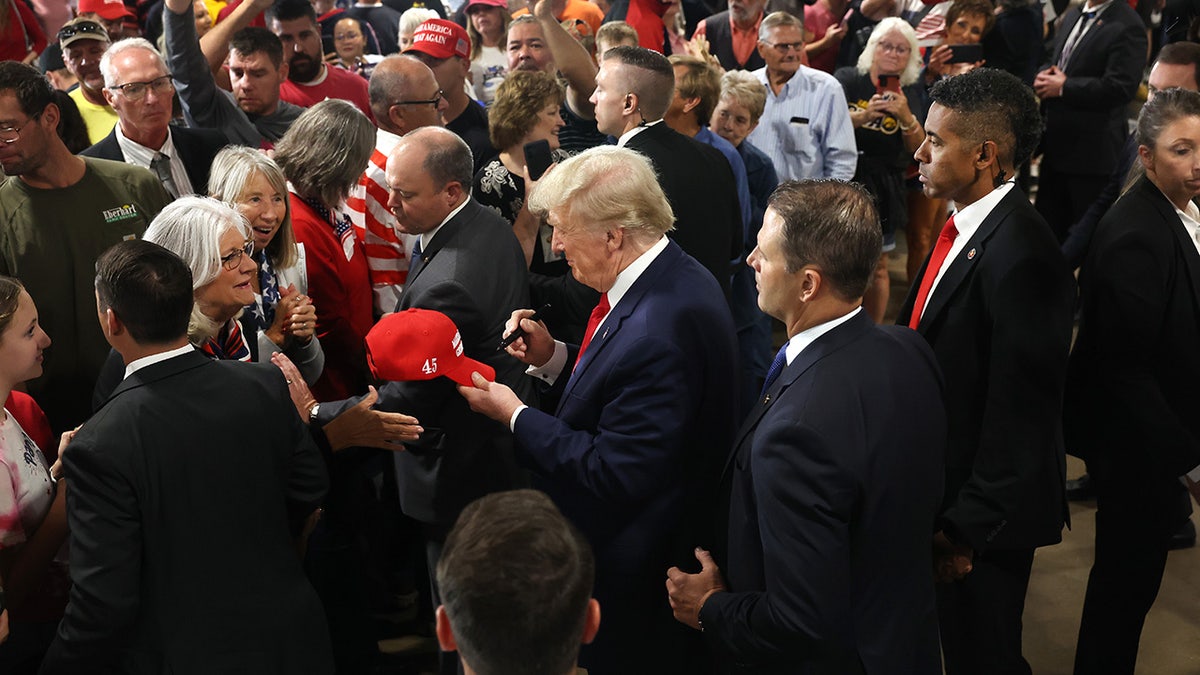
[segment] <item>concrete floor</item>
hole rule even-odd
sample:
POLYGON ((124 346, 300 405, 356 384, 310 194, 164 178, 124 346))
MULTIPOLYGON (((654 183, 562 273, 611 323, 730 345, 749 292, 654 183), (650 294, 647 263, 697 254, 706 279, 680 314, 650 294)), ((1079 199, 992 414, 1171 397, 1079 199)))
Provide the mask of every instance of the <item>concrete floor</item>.
MULTIPOLYGON (((1072 530, 1064 531, 1062 544, 1040 549, 1036 555, 1026 602, 1024 621, 1024 653, 1036 675, 1071 675, 1083 600, 1093 556, 1095 502, 1071 503, 1072 530)), ((1158 598, 1145 622, 1136 675, 1200 675, 1200 548, 1171 552, 1158 598)), ((900 231, 897 246, 890 259, 891 291, 887 321, 893 323, 908 290, 905 268, 906 246, 900 231)), ((1083 462, 1068 456, 1068 477, 1076 477, 1085 472, 1083 462)), ((1193 513, 1193 521, 1200 525, 1200 519, 1193 513)))

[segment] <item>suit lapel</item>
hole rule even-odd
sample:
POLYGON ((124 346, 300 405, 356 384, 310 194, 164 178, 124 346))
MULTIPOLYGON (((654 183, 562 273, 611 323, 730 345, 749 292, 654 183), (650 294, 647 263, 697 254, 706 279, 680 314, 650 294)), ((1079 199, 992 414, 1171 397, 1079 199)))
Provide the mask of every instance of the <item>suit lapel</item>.
POLYGON ((676 243, 669 241, 668 245, 640 276, 610 312, 589 344, 586 352, 578 357, 560 400, 560 407, 574 387, 619 331, 622 324, 634 311, 649 289, 653 288, 660 276, 679 261, 683 254, 676 243))
POLYGON ((1193 296, 1196 306, 1200 307, 1200 254, 1197 250, 1196 245, 1187 229, 1183 224, 1174 206, 1148 178, 1143 178, 1141 187, 1145 190, 1158 211, 1161 217, 1175 235, 1176 241, 1181 248, 1193 296))
MULTIPOLYGON (((1071 57, 1066 66, 1068 70, 1072 70, 1072 66, 1079 62, 1079 58, 1096 38, 1096 35, 1100 32, 1103 27, 1105 19, 1112 9, 1111 4, 1103 13, 1095 17, 1092 21, 1092 25, 1087 28, 1087 32, 1078 40, 1072 51, 1071 57)), ((1082 11, 1077 18, 1077 21, 1082 18, 1082 11)))
POLYGON ((917 330, 924 334, 930 324, 945 307, 958 288, 967 278, 976 263, 985 253, 985 243, 1016 206, 1014 199, 1025 199, 1025 195, 1015 185, 986 217, 953 261, 926 301, 926 306, 917 330))
POLYGON ((468 202, 458 214, 440 228, 429 244, 427 248, 422 249, 419 259, 410 261, 410 268, 405 286, 406 290, 413 284, 429 263, 460 231, 467 220, 474 216, 475 209, 479 208, 472 198, 468 198, 468 202))
POLYGON ((822 359, 838 350, 871 328, 873 324, 865 311, 859 311, 857 315, 826 333, 803 350, 783 371, 778 378, 759 400, 735 437, 734 452, 729 453, 723 474, 728 471, 738 453, 749 440, 764 415, 800 376, 822 359))

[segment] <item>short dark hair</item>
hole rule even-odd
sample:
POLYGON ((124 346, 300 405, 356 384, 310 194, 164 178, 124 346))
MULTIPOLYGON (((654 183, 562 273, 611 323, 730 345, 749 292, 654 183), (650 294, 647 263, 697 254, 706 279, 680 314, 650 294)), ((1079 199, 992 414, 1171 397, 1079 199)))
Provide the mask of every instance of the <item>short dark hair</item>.
POLYGON ((1172 65, 1189 65, 1193 66, 1194 81, 1200 86, 1200 44, 1192 42, 1174 42, 1163 46, 1155 59, 1155 63, 1162 63, 1172 65))
POLYGON ((1018 167, 1028 160, 1040 140, 1043 124, 1037 100, 1032 89, 1010 73, 992 68, 978 68, 963 74, 937 82, 929 93, 931 101, 958 113, 954 131, 974 144, 989 140, 996 143, 1000 158, 1018 167))
POLYGON ((960 16, 967 15, 981 16, 984 20, 983 35, 988 34, 995 23, 995 13, 991 0, 953 0, 946 12, 945 25, 950 27, 960 16))
POLYGON ((134 340, 141 345, 165 344, 186 337, 194 300, 191 271, 181 258, 162 246, 143 240, 136 239, 117 243, 102 254, 97 261, 95 286, 101 310, 111 309, 126 327, 134 340))
POLYGON ((853 301, 863 296, 882 252, 882 235, 879 218, 871 196, 861 185, 828 179, 783 182, 771 195, 768 205, 780 218, 782 223, 782 250, 786 269, 790 274, 809 264, 816 265, 833 290, 842 300, 853 301))
POLYGON ((588 543, 562 515, 546 495, 531 489, 488 494, 465 507, 447 538, 436 571, 438 585, 461 657, 478 672, 490 675, 533 675, 568 672, 577 659, 594 580, 594 559, 588 543))
POLYGON ((53 89, 48 80, 33 66, 13 61, 0 61, 0 91, 10 91, 15 95, 22 111, 25 115, 32 117, 42 112, 53 100, 53 89))
POLYGON ((313 24, 317 24, 317 15, 311 3, 306 0, 277 0, 267 11, 268 20, 288 21, 307 17, 313 24))
POLYGON ((628 73, 629 79, 627 83, 630 93, 637 95, 644 119, 651 122, 661 119, 671 104, 674 94, 674 70, 668 58, 657 52, 638 46, 619 45, 606 51, 603 56, 604 61, 611 60, 642 72, 628 73))
POLYGON ((282 44, 277 36, 266 28, 250 26, 239 30, 231 37, 229 47, 230 51, 247 57, 255 53, 262 52, 266 54, 276 69, 280 67, 283 61, 283 51, 282 44))
POLYGON ((78 154, 92 145, 88 136, 86 124, 75 102, 66 91, 54 90, 53 95, 53 101, 57 106, 60 112, 57 134, 72 154, 78 154))

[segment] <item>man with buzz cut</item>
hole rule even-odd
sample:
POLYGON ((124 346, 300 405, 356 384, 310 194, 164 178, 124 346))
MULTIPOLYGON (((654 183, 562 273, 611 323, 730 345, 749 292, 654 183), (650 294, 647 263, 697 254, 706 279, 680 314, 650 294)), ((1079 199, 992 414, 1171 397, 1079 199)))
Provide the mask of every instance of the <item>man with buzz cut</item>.
POLYGON ((92 281, 95 261, 102 252, 119 241, 140 237, 153 218, 171 199, 157 178, 148 170, 120 162, 72 155, 56 132, 62 117, 49 82, 33 67, 10 61, 0 62, 0 164, 9 179, 0 184, 0 274, 19 277, 40 306, 40 322, 56 343, 46 356, 43 376, 29 383, 28 390, 46 412, 55 431, 66 431, 85 421, 91 412, 91 391, 110 350, 95 321, 92 281))

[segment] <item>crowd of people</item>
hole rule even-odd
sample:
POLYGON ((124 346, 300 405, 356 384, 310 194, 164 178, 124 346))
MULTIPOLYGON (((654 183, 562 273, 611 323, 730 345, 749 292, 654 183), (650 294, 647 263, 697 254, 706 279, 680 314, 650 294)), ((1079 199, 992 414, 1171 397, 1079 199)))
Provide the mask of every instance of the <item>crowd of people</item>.
POLYGON ((1179 6, 1109 0, 859 0, 684 2, 645 0, 314 0, 0 0, 0 673, 372 673, 381 668, 379 615, 407 602, 439 645, 440 673, 785 673, 1026 674, 1021 620, 1036 550, 1059 543, 1069 518, 1065 454, 1086 460, 1085 489, 1097 500, 1095 553, 1075 653, 1076 675, 1134 673, 1143 622, 1157 595, 1169 550, 1190 537, 1191 499, 1200 500, 1200 356, 1200 47, 1180 25, 1200 25, 1179 6), (909 289, 896 314, 890 262, 902 234, 909 289))

